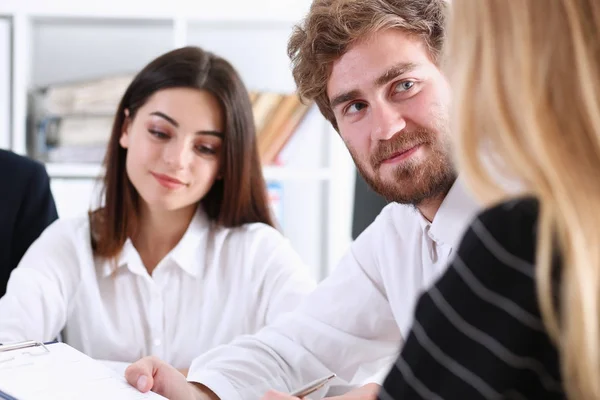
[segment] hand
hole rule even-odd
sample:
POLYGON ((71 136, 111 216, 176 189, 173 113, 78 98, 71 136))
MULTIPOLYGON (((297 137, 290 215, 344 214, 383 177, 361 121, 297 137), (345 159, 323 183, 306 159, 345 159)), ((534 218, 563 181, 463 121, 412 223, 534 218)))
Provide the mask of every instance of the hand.
POLYGON ((167 363, 155 357, 146 357, 128 366, 125 372, 125 377, 128 383, 145 393, 151 390, 171 400, 219 400, 214 393, 204 386, 188 383, 184 375, 179 371, 167 363))
POLYGON ((323 400, 376 400, 380 389, 380 385, 373 383, 368 384, 353 390, 341 396, 329 397, 323 400))

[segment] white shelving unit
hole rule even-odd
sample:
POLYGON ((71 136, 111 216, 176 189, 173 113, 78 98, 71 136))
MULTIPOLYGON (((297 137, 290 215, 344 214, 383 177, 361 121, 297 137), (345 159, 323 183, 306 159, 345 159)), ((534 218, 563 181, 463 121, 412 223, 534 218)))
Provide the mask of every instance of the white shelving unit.
MULTIPOLYGON (((153 58, 171 49, 187 45, 198 45, 228 59, 240 73, 249 90, 291 92, 295 89, 286 52, 287 41, 293 25, 301 19, 310 5, 310 0, 219 0, 152 2, 136 0, 94 2, 87 0, 1 0, 0 5, 0 116, 10 115, 10 129, 0 131, 0 147, 10 148, 17 153, 27 154, 27 94, 33 88, 61 82, 92 78, 106 74, 137 71, 153 58), (2 63, 6 52, 10 57, 9 67, 13 85, 4 87, 2 63), (11 37, 7 43, 3 42, 3 37, 11 37), (2 98, 11 99, 5 105, 2 98)), ((337 134, 314 107, 284 150, 285 167, 264 167, 266 180, 279 182, 283 189, 283 231, 318 279, 324 277, 347 248, 351 240, 351 221, 353 201, 354 167, 345 147, 337 134)), ((61 218, 79 214, 97 204, 99 186, 97 182, 103 171, 100 165, 51 163, 46 165, 61 218)))

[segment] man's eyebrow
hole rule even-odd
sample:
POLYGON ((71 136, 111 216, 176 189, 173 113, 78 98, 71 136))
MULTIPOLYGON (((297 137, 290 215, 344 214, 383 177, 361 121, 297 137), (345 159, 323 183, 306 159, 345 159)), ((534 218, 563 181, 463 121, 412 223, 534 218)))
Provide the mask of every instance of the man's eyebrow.
POLYGON ((331 109, 335 109, 338 105, 348 102, 357 98, 360 97, 360 91, 358 90, 350 90, 352 91, 345 92, 334 96, 330 102, 330 105, 331 109))
POLYGON ((418 64, 413 63, 409 62, 402 62, 391 67, 387 70, 380 76, 374 81, 375 86, 382 86, 386 84, 397 77, 412 71, 418 67, 418 64))

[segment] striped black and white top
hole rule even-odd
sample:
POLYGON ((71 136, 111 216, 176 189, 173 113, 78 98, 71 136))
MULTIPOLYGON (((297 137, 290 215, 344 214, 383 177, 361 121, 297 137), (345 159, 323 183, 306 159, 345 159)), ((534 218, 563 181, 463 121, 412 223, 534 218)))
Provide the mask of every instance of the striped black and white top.
POLYGON ((565 399, 565 395, 561 380, 558 354, 545 329, 537 301, 534 262, 538 205, 534 199, 522 199, 490 208, 476 218, 465 235, 454 260, 448 270, 432 288, 422 295, 416 308, 415 320, 410 334, 397 361, 390 372, 379 395, 380 400, 403 399, 565 399))

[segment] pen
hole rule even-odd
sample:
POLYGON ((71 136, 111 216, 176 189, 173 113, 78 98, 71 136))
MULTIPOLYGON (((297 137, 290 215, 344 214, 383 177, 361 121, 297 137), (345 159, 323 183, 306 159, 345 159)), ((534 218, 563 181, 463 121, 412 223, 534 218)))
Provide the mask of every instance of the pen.
POLYGON ((325 377, 318 379, 295 391, 291 393, 291 395, 300 398, 304 397, 320 389, 330 380, 336 377, 335 372, 325 377))

